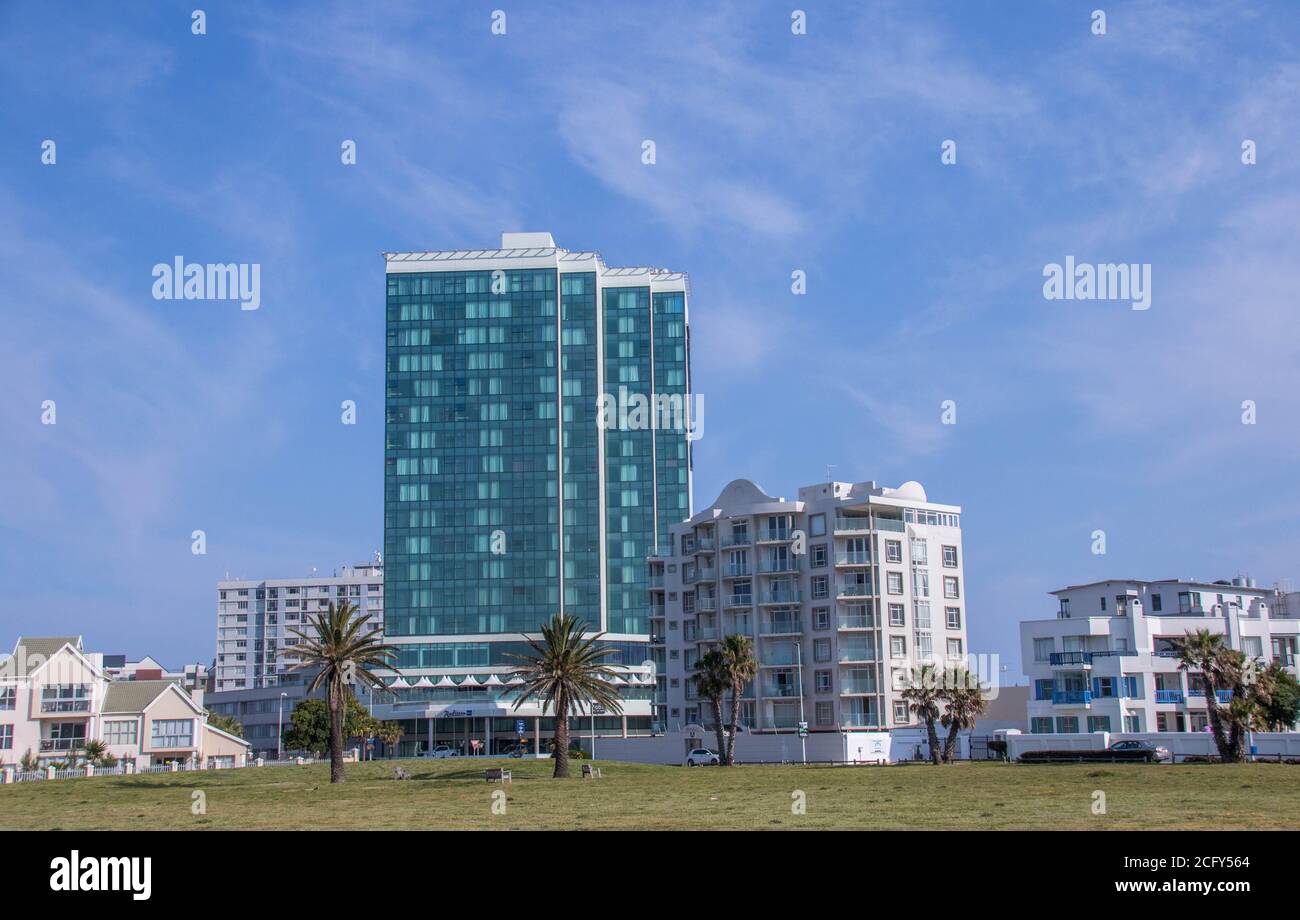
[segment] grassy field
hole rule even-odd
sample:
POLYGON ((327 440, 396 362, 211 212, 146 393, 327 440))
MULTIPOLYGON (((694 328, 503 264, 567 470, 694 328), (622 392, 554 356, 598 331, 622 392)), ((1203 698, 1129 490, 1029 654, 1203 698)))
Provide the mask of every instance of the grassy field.
POLYGON ((411 780, 394 781, 392 761, 348 766, 348 782, 331 788, 326 765, 252 768, 212 772, 85 778, 0 786, 0 829, 351 829, 1030 829, 1263 829, 1300 827, 1300 768, 1280 765, 1066 765, 1032 766, 985 763, 878 767, 768 766, 699 769, 602 762, 603 779, 552 781, 549 762, 508 760, 516 781, 505 787, 505 814, 493 814, 493 794, 503 788, 483 780, 482 761, 401 761, 411 780), (806 796, 806 814, 791 813, 796 789, 806 796), (1105 792, 1106 815, 1093 814, 1095 790, 1105 792), (202 792, 207 814, 193 814, 194 793, 202 792))

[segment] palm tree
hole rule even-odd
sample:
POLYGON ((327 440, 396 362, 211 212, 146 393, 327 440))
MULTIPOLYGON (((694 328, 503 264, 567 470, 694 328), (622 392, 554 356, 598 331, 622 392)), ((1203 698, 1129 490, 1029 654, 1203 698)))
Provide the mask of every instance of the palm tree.
POLYGON ((940 719, 941 724, 949 730, 943 746, 942 760, 951 763, 959 732, 973 728, 978 718, 987 710, 987 700, 977 676, 964 669, 955 669, 950 673, 951 681, 946 681, 939 695, 946 709, 940 719))
POLYGON ((727 730, 727 741, 725 755, 721 761, 727 766, 734 766, 735 740, 739 719, 744 685, 756 677, 758 669, 751 639, 743 634, 734 633, 724 637, 719 648, 719 652, 725 665, 725 672, 729 680, 731 693, 731 720, 727 730))
POLYGON ((725 729, 722 713, 722 702, 724 696, 731 686, 730 678, 724 657, 717 649, 713 649, 702 655, 696 664, 694 678, 699 695, 710 702, 714 717, 720 759, 725 755, 726 747, 724 733, 725 729))
POLYGON ((331 784, 344 781, 342 752, 346 704, 352 693, 349 683, 359 682, 368 687, 388 692, 381 680, 369 668, 387 666, 396 649, 382 642, 382 628, 375 627, 363 632, 367 619, 346 599, 340 606, 330 603, 326 612, 308 620, 315 633, 310 635, 292 626, 289 631, 300 641, 282 654, 301 659, 294 669, 319 668, 306 689, 312 693, 324 683, 330 724, 331 784))
POLYGON ((526 639, 536 656, 510 655, 524 663, 511 672, 525 681, 513 706, 516 710, 531 698, 539 698, 544 711, 549 704, 554 716, 554 778, 569 777, 569 716, 580 714, 584 703, 595 703, 614 713, 622 713, 621 700, 609 681, 618 673, 600 661, 614 650, 597 644, 604 632, 585 638, 585 621, 561 612, 541 627, 542 641, 526 639))
POLYGON ((88 763, 94 766, 100 766, 108 755, 108 750, 106 745, 101 741, 97 739, 91 739, 86 741, 83 749, 88 763))
POLYGON ((915 670, 909 678, 908 686, 901 693, 902 698, 907 701, 910 710, 924 721, 927 729, 931 760, 934 765, 939 765, 941 753, 935 724, 939 717, 939 704, 943 690, 939 685, 936 669, 933 664, 926 664, 915 670))
POLYGON ((1207 714, 1214 740, 1222 761, 1227 762, 1241 759, 1239 750, 1234 749, 1233 736, 1239 737, 1239 731, 1228 732, 1225 725, 1225 711, 1221 708, 1218 698, 1218 691, 1238 689, 1230 685, 1232 665, 1223 634, 1213 634, 1207 629, 1201 629, 1194 632, 1188 630, 1184 637, 1174 640, 1173 644, 1178 656, 1180 670, 1187 671, 1197 669, 1201 671, 1206 687, 1207 714))

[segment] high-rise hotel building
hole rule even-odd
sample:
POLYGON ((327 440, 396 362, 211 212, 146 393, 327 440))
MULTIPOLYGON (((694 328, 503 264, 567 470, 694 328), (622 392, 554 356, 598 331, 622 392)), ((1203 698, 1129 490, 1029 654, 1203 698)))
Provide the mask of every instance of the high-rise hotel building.
MULTIPOLYGON (((674 396, 686 404, 690 381, 686 275, 658 268, 607 268, 598 253, 559 250, 548 233, 505 233, 499 249, 386 253, 385 630, 387 641, 400 649, 392 696, 375 713, 405 721, 413 742, 487 740, 493 750, 517 732, 505 679, 524 640, 559 611, 581 617, 618 649, 609 662, 630 667, 625 717, 606 720, 608 730, 649 730, 652 682, 640 685, 649 653, 650 612, 645 559, 668 540, 669 526, 691 515, 691 447, 686 426, 633 425, 619 412, 613 425, 602 424, 599 398, 674 396)), ((544 712, 525 709, 531 735, 547 732, 544 712)))

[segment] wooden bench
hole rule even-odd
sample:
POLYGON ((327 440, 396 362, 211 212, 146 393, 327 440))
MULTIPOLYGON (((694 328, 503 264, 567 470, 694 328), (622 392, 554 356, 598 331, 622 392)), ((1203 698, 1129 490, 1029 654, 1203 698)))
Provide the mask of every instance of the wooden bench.
POLYGON ((594 765, 583 763, 581 773, 583 778, 600 778, 602 774, 599 767, 592 767, 594 765))
POLYGON ((495 768, 487 768, 484 772, 486 782, 490 782, 497 781, 503 784, 512 782, 511 770, 497 767, 495 768))

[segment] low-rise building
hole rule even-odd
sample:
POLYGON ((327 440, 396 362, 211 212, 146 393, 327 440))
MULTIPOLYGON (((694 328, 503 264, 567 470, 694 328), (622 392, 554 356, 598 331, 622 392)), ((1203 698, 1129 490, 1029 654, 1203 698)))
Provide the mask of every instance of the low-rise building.
POLYGON ((1275 661, 1294 669, 1300 649, 1300 608, 1295 595, 1275 588, 1261 588, 1248 578, 1208 582, 1175 579, 1155 581, 1107 580, 1050 591, 1059 604, 1055 618, 1021 622, 1022 658, 1031 691, 1026 712, 1031 733, 1203 731, 1208 721, 1205 683, 1198 671, 1181 671, 1174 644, 1188 633, 1203 629, 1224 636, 1227 645, 1267 664, 1275 661))
POLYGON ((101 740, 113 757, 134 762, 138 769, 177 761, 208 767, 245 766, 248 743, 208 724, 202 690, 186 691, 176 680, 112 680, 104 667, 103 654, 86 652, 79 636, 19 638, 12 655, 0 662, 0 764, 15 765, 28 756, 46 764, 83 752, 88 741, 101 740))

